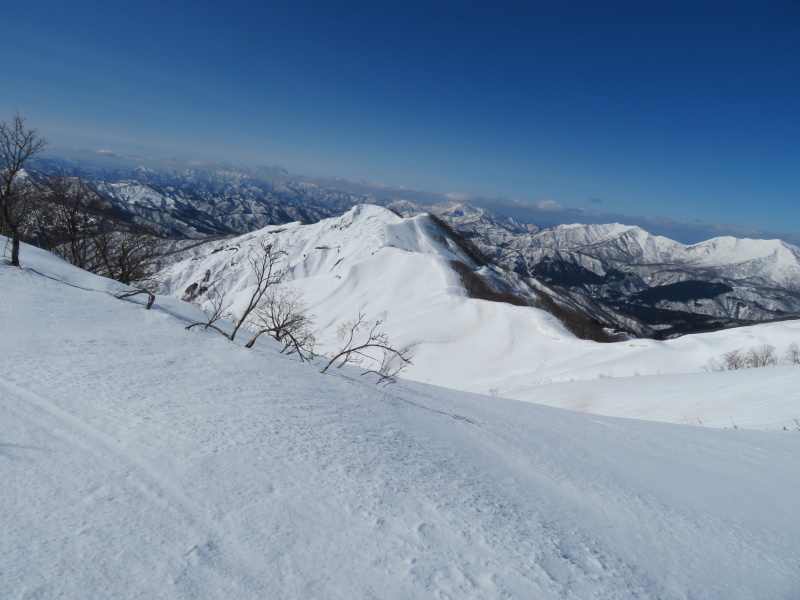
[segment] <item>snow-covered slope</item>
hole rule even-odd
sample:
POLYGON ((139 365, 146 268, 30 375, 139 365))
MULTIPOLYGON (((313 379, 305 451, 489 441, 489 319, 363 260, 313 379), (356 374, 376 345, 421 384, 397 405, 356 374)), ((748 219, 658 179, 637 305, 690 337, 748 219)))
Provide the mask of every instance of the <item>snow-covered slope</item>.
MULTIPOLYGON (((176 256, 177 262, 162 273, 162 292, 180 298, 195 284, 213 287, 234 301, 234 312, 244 309, 254 282, 247 258, 265 240, 288 252, 285 285, 301 291, 317 321, 318 351, 330 353, 341 345, 336 335, 339 323, 355 318, 359 311, 371 316, 389 312, 385 329, 397 347, 410 348, 415 363, 403 375, 408 378, 453 388, 548 403, 541 384, 604 378, 699 372, 709 360, 731 350, 755 348, 770 343, 781 356, 792 343, 800 342, 800 321, 790 321, 689 336, 667 341, 633 340, 603 345, 574 337, 553 316, 538 309, 468 298, 450 261, 469 259, 425 216, 402 219, 378 206, 358 206, 341 217, 309 225, 292 224, 269 228, 237 238, 198 246, 176 256)), ((731 410, 723 393, 716 396, 714 409, 688 392, 674 410, 657 413, 672 422, 683 422, 688 414, 709 420, 715 412, 714 426, 729 426, 731 418, 744 427, 789 427, 800 414, 797 401, 783 390, 773 388, 762 396, 763 411, 731 410)), ((652 408, 632 402, 622 414, 639 418, 652 418, 652 408)), ((798 390, 800 370, 793 366, 787 384, 798 390)), ((597 412, 617 411, 598 403, 589 404, 597 412)), ((556 405, 567 402, 557 394, 556 405)), ((711 381, 717 374, 702 374, 711 381)), ((653 378, 646 381, 657 387, 653 378)))
MULTIPOLYGON (((149 312, 137 301, 113 298, 120 285, 83 273, 35 249, 24 247, 24 271, 0 262, 0 352, 0 462, 3 466, 0 494, 0 589, 8 598, 426 598, 791 599, 800 587, 800 462, 800 433, 717 430, 597 417, 497 398, 490 399, 409 382, 381 389, 348 368, 322 376, 318 368, 281 355, 268 340, 248 350, 209 331, 185 331, 182 325, 197 318, 196 308, 161 296, 149 312)), ((757 398, 761 391, 745 376, 734 383, 757 398)), ((643 395, 659 392, 643 378, 632 378, 643 395)))

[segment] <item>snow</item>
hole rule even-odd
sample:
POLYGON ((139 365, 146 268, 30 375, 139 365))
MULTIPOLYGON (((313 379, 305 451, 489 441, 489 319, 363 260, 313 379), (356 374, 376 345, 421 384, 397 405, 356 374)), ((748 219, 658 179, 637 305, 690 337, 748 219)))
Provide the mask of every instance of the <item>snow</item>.
POLYGON ((614 267, 645 272, 654 269, 713 269, 716 277, 723 277, 744 282, 758 280, 766 287, 773 285, 795 290, 800 272, 800 248, 775 239, 771 240, 736 238, 728 236, 717 237, 694 245, 685 245, 665 237, 652 235, 638 227, 616 224, 560 225, 539 231, 527 240, 529 247, 522 250, 535 258, 554 251, 569 251, 604 260, 614 267))
POLYGON ((768 367, 735 371, 653 376, 612 378, 539 386, 530 386, 503 391, 502 396, 578 411, 604 415, 710 427, 764 429, 797 429, 800 410, 800 367, 794 365, 768 367))
MULTIPOLYGON (((4 597, 117 598, 659 598, 793 598, 800 587, 800 432, 725 430, 602 417, 405 382, 382 389, 348 368, 329 374, 280 354, 268 340, 249 350, 212 332, 182 328, 199 315, 196 308, 164 296, 147 312, 138 297, 118 301, 113 295, 122 286, 78 270, 41 251, 24 246, 22 271, 0 262, 0 352, 0 464, 4 465, 0 494, 0 588, 4 597)), ((653 392, 652 376, 628 379, 642 397, 653 392)), ((734 384, 756 400, 761 392, 744 376, 734 384)))
POLYGON ((732 350, 746 351, 771 343, 780 357, 792 343, 800 343, 800 321, 787 321, 683 337, 669 341, 633 340, 604 345, 575 338, 552 316, 540 310, 468 298, 449 262, 453 260, 469 261, 459 251, 442 241, 441 235, 426 216, 403 219, 378 206, 358 206, 341 217, 309 225, 292 224, 268 228, 236 238, 195 247, 178 256, 178 261, 162 273, 164 292, 180 298, 191 283, 202 281, 208 272, 217 289, 234 300, 234 311, 243 309, 254 283, 246 257, 265 240, 287 252, 287 286, 301 290, 317 323, 318 351, 329 354, 341 346, 336 334, 338 324, 355 318, 359 310, 372 317, 387 311, 386 331, 397 348, 409 347, 415 364, 402 374, 405 378, 461 390, 490 394, 607 415, 672 422, 700 422, 717 427, 778 428, 795 427, 794 419, 800 418, 800 367, 794 366, 781 370, 780 385, 769 385, 772 370, 734 376, 730 373, 700 373, 705 364, 732 350), (641 390, 639 382, 552 388, 546 384, 628 377, 646 376, 647 390, 637 395, 627 389, 641 390), (695 373, 687 389, 655 376, 695 373), (755 405, 738 391, 760 388, 755 405), (710 391, 701 397, 690 392, 695 384, 710 391), (754 383, 741 389, 739 381, 744 378, 754 383))

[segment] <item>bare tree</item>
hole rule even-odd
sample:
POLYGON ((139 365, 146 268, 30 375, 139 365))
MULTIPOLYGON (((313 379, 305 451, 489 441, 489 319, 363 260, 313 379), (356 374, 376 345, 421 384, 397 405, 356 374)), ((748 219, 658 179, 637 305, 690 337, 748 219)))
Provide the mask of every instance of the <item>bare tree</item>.
POLYGON ((202 326, 206 329, 211 328, 218 332, 231 341, 233 337, 215 324, 218 320, 229 317, 232 301, 226 301, 224 292, 220 293, 211 286, 206 293, 207 305, 210 305, 210 310, 203 309, 206 314, 207 320, 203 322, 196 322, 185 327, 188 331, 197 326, 202 326))
POLYGON ((34 223, 34 237, 39 246, 63 258, 72 264, 87 270, 94 270, 98 262, 98 250, 93 240, 93 229, 102 228, 107 204, 97 190, 81 178, 60 174, 45 175, 37 182, 39 190, 32 212, 34 223))
POLYGON ((10 236, 12 245, 11 254, 11 265, 20 266, 19 258, 20 246, 23 230, 36 189, 23 175, 24 165, 29 158, 41 152, 47 144, 46 140, 40 137, 36 129, 26 129, 24 119, 17 113, 12 118, 11 123, 0 122, 0 232, 10 236))
POLYGON ((286 288, 271 288, 254 310, 251 325, 256 332, 253 338, 245 345, 249 349, 261 335, 266 334, 285 345, 281 351, 290 354, 297 354, 302 361, 310 360, 313 356, 315 340, 313 329, 313 316, 307 314, 307 307, 299 291, 286 288))
POLYGON ((722 358, 724 370, 736 370, 746 368, 747 364, 746 356, 739 350, 733 350, 723 354, 722 358))
POLYGON ((280 250, 272 244, 262 240, 260 244, 260 249, 248 254, 248 261, 255 276, 256 282, 247 305, 241 316, 237 321, 230 337, 232 341, 237 332, 260 302, 267 290, 281 281, 284 274, 279 265, 286 255, 285 251, 280 250))
POLYGON ((772 365, 776 365, 778 361, 775 346, 768 343, 757 348, 750 349, 746 356, 746 363, 749 368, 758 368, 772 365))
POLYGON ((793 364, 800 364, 800 346, 796 343, 792 342, 787 349, 785 356, 788 363, 793 364))
POLYGON ((717 371, 734 370, 747 368, 747 357, 741 352, 743 351, 737 349, 724 353, 719 360, 713 358, 708 361, 702 368, 707 371, 717 371))
MULTIPOLYGON (((720 360, 711 358, 702 368, 707 371, 718 371, 733 370, 764 367, 778 364, 778 359, 775 346, 769 344, 765 344, 757 348, 752 348, 745 353, 740 349, 729 351, 720 356, 720 360)), ((794 353, 793 355, 791 345, 786 355, 789 362, 793 362, 793 358, 800 363, 800 349, 794 343, 794 353)))
POLYGON ((114 227, 119 224, 108 220, 103 222, 102 227, 90 231, 94 246, 97 252, 92 265, 88 270, 128 285, 134 284, 147 285, 153 277, 158 259, 162 256, 162 239, 155 235, 136 226, 125 228, 114 227))
POLYGON ((162 254, 162 239, 140 226, 120 219, 114 215, 113 206, 91 185, 80 177, 57 174, 39 177, 36 187, 38 192, 32 205, 31 218, 33 224, 32 239, 41 246, 79 267, 94 273, 128 284, 148 285, 155 271, 157 261, 162 254))
POLYGON ((344 341, 344 346, 333 356, 320 373, 324 373, 338 360, 337 369, 349 363, 366 369, 361 375, 374 374, 379 378, 376 384, 382 383, 387 384, 396 383, 396 376, 404 369, 412 364, 408 349, 398 350, 392 347, 387 334, 379 330, 386 320, 385 312, 373 320, 368 320, 363 313, 359 312, 357 319, 340 324, 337 332, 340 340, 344 341), (380 353, 380 357, 376 357, 375 353, 380 353))
POLYGON ((247 259, 255 278, 255 283, 245 309, 238 318, 229 311, 230 304, 221 309, 224 299, 224 293, 215 295, 219 306, 212 305, 213 311, 207 322, 200 322, 189 325, 185 329, 190 329, 199 325, 212 328, 219 332, 232 341, 241 327, 248 319, 253 310, 258 306, 267 290, 281 281, 284 275, 280 265, 287 252, 278 249, 272 244, 262 240, 259 245, 259 249, 249 252, 247 259), (232 332, 228 334, 212 324, 220 318, 229 318, 235 323, 232 332))

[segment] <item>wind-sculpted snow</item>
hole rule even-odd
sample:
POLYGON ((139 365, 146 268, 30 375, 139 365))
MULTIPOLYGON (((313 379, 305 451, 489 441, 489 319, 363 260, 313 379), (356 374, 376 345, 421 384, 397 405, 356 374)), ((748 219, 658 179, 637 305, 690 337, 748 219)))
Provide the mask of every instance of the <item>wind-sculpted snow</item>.
MULTIPOLYGON (((382 208, 363 205, 337 218, 310 225, 291 224, 268 228, 242 237, 200 245, 174 257, 176 262, 162 273, 162 292, 181 299, 190 290, 209 286, 233 301, 233 313, 241 314, 255 282, 246 258, 265 240, 287 252, 285 285, 302 292, 315 318, 319 352, 331 354, 342 345, 336 334, 340 323, 354 319, 360 311, 373 317, 387 311, 386 331, 397 348, 410 348, 414 363, 402 376, 456 389, 503 395, 543 403, 551 402, 541 391, 546 384, 606 378, 700 372, 708 362, 731 350, 747 350, 771 343, 781 356, 792 343, 800 342, 800 320, 687 336, 668 341, 630 340, 606 345, 578 339, 550 314, 537 309, 468 298, 450 261, 469 261, 457 246, 425 216, 402 219, 382 208)), ((680 401, 669 399, 672 409, 663 411, 664 420, 683 423, 689 413, 717 426, 730 426, 733 418, 740 427, 790 427, 800 411, 793 396, 775 388, 764 396, 764 410, 750 411, 740 404, 727 411, 725 394, 716 395, 713 412, 687 390, 680 401)), ((639 413, 633 400, 625 416, 650 419, 650 408, 639 413)), ((604 400, 592 405, 595 412, 601 412, 604 400)), ((563 396, 557 396, 556 405, 564 402, 563 396)))
MULTIPOLYGON (((111 295, 122 286, 77 270, 47 254, 25 246, 25 269, 0 264, 0 352, 0 460, 3 482, 0 488, 0 591, 8 598, 328 598, 713 599, 794 598, 800 586, 800 464, 797 460, 800 433, 720 430, 597 417, 497 398, 480 397, 409 382, 380 389, 348 367, 322 376, 318 367, 279 354, 268 340, 248 350, 208 330, 185 331, 183 325, 199 316, 196 308, 163 296, 147 312, 137 298, 118 300, 111 295)), ((373 229, 409 248, 427 225, 385 220, 373 229)), ((758 400, 762 379, 719 372, 715 385, 731 385, 758 400)), ((657 378, 630 378, 641 397, 660 394, 657 378)), ((368 225, 371 214, 359 214, 338 234, 354 236, 341 245, 356 244, 355 224, 368 225)), ((375 245, 361 256, 410 252, 375 245)))

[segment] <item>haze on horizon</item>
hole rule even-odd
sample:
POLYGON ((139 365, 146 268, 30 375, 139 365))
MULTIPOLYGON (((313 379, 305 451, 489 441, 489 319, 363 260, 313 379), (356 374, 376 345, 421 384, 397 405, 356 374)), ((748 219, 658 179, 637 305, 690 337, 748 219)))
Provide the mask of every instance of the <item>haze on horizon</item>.
POLYGON ((640 216, 638 224, 684 226, 713 231, 717 224, 731 225, 728 230, 778 232, 795 243, 800 235, 800 118, 795 107, 800 91, 800 6, 791 0, 706 2, 509 2, 500 7, 478 2, 411 2, 387 6, 357 1, 331 4, 315 1, 254 3, 227 10, 180 1, 121 6, 85 0, 66 4, 48 0, 33 0, 8 6, 5 17, 12 24, 0 39, 0 50, 15 60, 0 61, 0 120, 18 111, 49 140, 54 154, 76 147, 148 156, 280 165, 300 174, 383 182, 460 197, 508 198, 511 208, 560 207, 565 215, 640 216))

